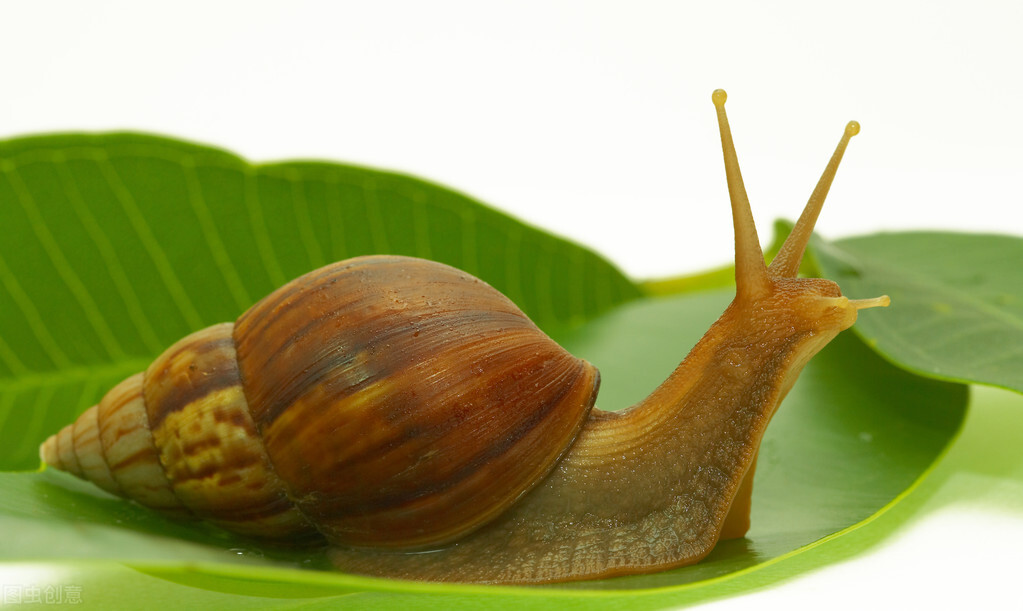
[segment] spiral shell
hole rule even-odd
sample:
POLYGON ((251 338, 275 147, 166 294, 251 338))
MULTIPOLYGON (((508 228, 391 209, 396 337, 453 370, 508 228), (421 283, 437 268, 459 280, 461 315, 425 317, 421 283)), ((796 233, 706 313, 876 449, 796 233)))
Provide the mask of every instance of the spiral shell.
POLYGON ((93 482, 103 489, 176 516, 194 515, 238 533, 269 538, 295 538, 318 532, 333 544, 414 548, 452 541, 495 518, 546 475, 573 441, 594 402, 599 381, 596 369, 566 352, 543 333, 508 299, 477 278, 442 264, 404 257, 374 256, 338 262, 302 276, 260 301, 237 320, 192 333, 166 350, 146 370, 127 379, 40 448, 44 462, 93 482))

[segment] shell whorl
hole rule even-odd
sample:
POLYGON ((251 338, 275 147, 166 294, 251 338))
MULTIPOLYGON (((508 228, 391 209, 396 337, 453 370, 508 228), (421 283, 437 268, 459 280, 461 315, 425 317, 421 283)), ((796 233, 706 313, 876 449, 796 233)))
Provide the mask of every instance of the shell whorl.
POLYGON ((313 528, 295 508, 288 497, 285 485, 275 473, 252 420, 239 373, 233 336, 234 324, 226 323, 204 329, 185 338, 169 348, 154 361, 145 373, 144 399, 155 446, 160 449, 160 461, 176 495, 195 515, 235 532, 272 538, 284 538, 313 532, 313 528))
POLYGON ((276 477, 250 417, 238 371, 232 335, 234 324, 227 323, 200 330, 175 343, 157 358, 144 373, 133 375, 109 391, 99 404, 89 409, 75 422, 43 444, 40 452, 45 463, 93 482, 105 490, 178 517, 195 516, 237 533, 273 538, 299 537, 315 531, 288 499, 283 483, 276 477))
POLYGON ((195 515, 234 532, 268 538, 299 538, 317 530, 338 545, 403 547, 433 545, 450 541, 487 523, 542 479, 575 439, 595 399, 599 376, 593 366, 570 355, 545 335, 508 299, 481 281, 451 267, 418 259, 378 256, 343 261, 299 277, 256 304, 237 320, 198 331, 171 346, 144 372, 127 379, 39 449, 45 463, 92 481, 105 490, 176 515, 195 515))

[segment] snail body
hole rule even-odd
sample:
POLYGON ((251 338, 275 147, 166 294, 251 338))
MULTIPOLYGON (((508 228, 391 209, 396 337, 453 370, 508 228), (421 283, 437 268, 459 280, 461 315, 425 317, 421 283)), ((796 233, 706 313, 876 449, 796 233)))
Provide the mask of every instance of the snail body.
POLYGON ((639 404, 617 413, 593 408, 599 384, 598 370, 551 341, 511 301, 481 281, 446 265, 406 257, 370 256, 335 263, 290 282, 250 308, 236 321, 197 331, 168 348, 145 371, 128 378, 39 449, 45 463, 97 483, 103 489, 176 516, 196 516, 241 534, 272 539, 328 541, 334 563, 342 570, 399 578, 500 583, 537 583, 655 571, 699 561, 721 540, 746 533, 756 452, 770 418, 808 360, 856 318, 858 309, 887 304, 887 297, 851 302, 829 280, 796 278, 799 262, 845 147, 859 127, 851 122, 799 221, 770 267, 765 266, 724 114, 724 91, 715 92, 736 235, 736 298, 668 379, 639 404))

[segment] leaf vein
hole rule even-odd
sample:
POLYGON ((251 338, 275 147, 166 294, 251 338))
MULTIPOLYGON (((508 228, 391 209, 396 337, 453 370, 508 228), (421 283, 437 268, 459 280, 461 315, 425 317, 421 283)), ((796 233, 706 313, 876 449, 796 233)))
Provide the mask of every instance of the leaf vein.
POLYGON ((363 202, 366 212, 373 249, 377 253, 390 253, 391 251, 384 221, 381 215, 381 206, 378 196, 378 187, 375 177, 368 177, 361 183, 365 198, 363 202))
POLYGON ((298 228, 301 240, 305 246, 311 269, 317 269, 323 267, 326 263, 320 243, 314 231, 307 200, 304 194, 302 176, 296 171, 291 171, 285 176, 290 188, 292 208, 298 228))
POLYGON ((145 370, 152 363, 152 358, 137 358, 108 363, 103 363, 92 365, 69 365, 59 370, 30 373, 13 379, 0 379, 0 396, 10 393, 18 393, 46 386, 53 386, 90 379, 124 378, 135 373, 145 370))
POLYGON ((36 238, 46 253, 51 264, 73 296, 110 358, 116 359, 125 356, 125 352, 90 293, 73 268, 54 236, 50 231, 28 186, 18 173, 14 166, 7 171, 10 183, 16 194, 16 198, 28 218, 36 238))
POLYGON ((283 286, 287 281, 269 236, 267 225, 263 214, 259 196, 258 179, 258 174, 255 169, 250 166, 245 167, 245 192, 244 201, 249 214, 250 221, 256 248, 271 280, 275 287, 283 286))
POLYGON ((229 255, 205 197, 202 184, 196 171, 194 159, 190 157, 182 160, 181 164, 189 194, 189 200, 196 215, 204 238, 235 302, 239 310, 243 310, 251 304, 251 300, 238 271, 229 255))
POLYGON ((97 248, 131 320, 143 342, 152 351, 158 351, 162 344, 151 325, 139 298, 120 261, 111 241, 90 211, 78 188, 67 164, 67 158, 62 155, 52 159, 61 181, 63 189, 76 215, 97 248))
POLYGON ((466 207, 461 210, 460 217, 462 224, 462 269, 470 274, 479 275, 479 255, 477 241, 477 220, 475 211, 470 208, 466 207))
POLYGON ((535 288, 537 301, 538 315, 541 320, 548 321, 552 323, 557 321, 552 292, 552 278, 549 261, 551 254, 549 248, 545 242, 540 247, 540 255, 537 259, 537 267, 534 271, 535 288))
POLYGON ((105 154, 100 153, 95 159, 103 177, 107 182, 128 218, 133 230, 138 234, 143 245, 157 269, 157 272, 168 291, 170 297, 181 313, 189 327, 197 329, 203 326, 201 317, 185 290, 170 261, 138 206, 134 196, 123 182, 105 154))
POLYGON ((342 214, 344 206, 340 190, 340 182, 335 171, 328 174, 327 187, 327 196, 328 202, 327 206, 333 259, 338 261, 350 258, 345 232, 345 225, 342 214))
POLYGON ((0 280, 22 313, 27 324, 35 336, 41 347, 56 368, 60 368, 70 366, 71 362, 58 343, 50 333, 48 328, 39 312, 10 269, 0 253, 0 280))
POLYGON ((413 213, 412 218, 415 249, 418 256, 425 259, 432 259, 432 254, 431 237, 429 223, 429 219, 426 213, 426 209, 429 205, 428 197, 420 190, 415 190, 412 197, 413 203, 413 213))
POLYGON ((18 438, 19 443, 8 451, 11 458, 16 460, 22 456, 31 455, 33 447, 39 441, 44 429, 48 411, 47 407, 51 404, 55 391, 55 387, 41 387, 35 395, 30 411, 31 417, 22 429, 18 438))
POLYGON ((18 356, 4 340, 0 335, 0 362, 3 362, 13 376, 17 376, 26 374, 30 371, 22 362, 18 356))
POLYGON ((524 302, 525 298, 521 276, 522 232, 516 225, 509 233, 505 243, 504 254, 507 291, 523 310, 527 309, 524 302))

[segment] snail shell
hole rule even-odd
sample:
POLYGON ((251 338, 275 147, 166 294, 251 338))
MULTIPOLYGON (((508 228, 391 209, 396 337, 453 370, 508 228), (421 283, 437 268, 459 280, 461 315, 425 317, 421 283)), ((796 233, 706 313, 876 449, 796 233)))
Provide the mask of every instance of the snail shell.
POLYGON ((407 547, 434 545, 455 539, 490 521, 547 474, 576 437, 595 400, 600 375, 592 365, 569 354, 537 328, 511 301, 482 281, 444 264, 404 257, 372 256, 335 263, 300 277, 258 302, 235 322, 216 325, 187 336, 162 353, 145 372, 129 377, 40 448, 44 462, 89 480, 105 490, 177 516, 194 515, 238 534, 292 539, 320 532, 331 544, 407 547))

